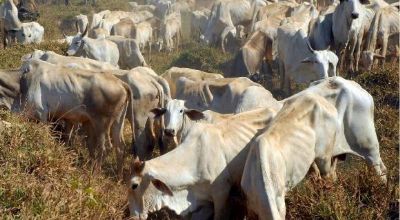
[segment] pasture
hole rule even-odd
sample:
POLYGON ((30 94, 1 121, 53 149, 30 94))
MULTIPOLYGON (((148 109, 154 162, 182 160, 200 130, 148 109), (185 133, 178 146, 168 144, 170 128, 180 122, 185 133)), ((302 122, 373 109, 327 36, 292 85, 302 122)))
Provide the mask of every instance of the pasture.
MULTIPOLYGON (((67 145, 59 140, 59 133, 49 124, 33 122, 21 115, 12 114, 6 111, 0 111, 0 119, 11 124, 0 131, 0 218, 5 219, 122 219, 130 217, 127 202, 127 190, 131 164, 126 164, 124 168, 124 180, 117 180, 114 157, 108 157, 101 173, 92 173, 87 163, 89 156, 82 140, 78 138, 73 139, 71 145, 67 145)), ((351 157, 338 165, 338 180, 334 182, 330 180, 316 178, 312 175, 305 179, 286 196, 286 219, 399 219, 399 213, 399 75, 399 63, 390 63, 384 68, 375 68, 370 71, 349 74, 345 71, 340 71, 341 76, 356 81, 373 96, 375 103, 375 121, 382 158, 388 169, 388 182, 385 186, 361 158, 351 157)), ((73 0, 70 6, 51 4, 39 5, 40 17, 38 21, 45 29, 44 42, 38 45, 16 45, 0 51, 0 69, 18 69, 21 64, 21 57, 35 49, 50 50, 66 55, 67 45, 52 41, 63 37, 62 33, 74 34, 74 30, 68 29, 71 18, 79 13, 88 14, 106 9, 113 10, 125 10, 129 7, 126 0, 98 0, 97 6, 83 5, 80 0, 73 0)), ((143 54, 147 60, 147 64, 159 75, 172 66, 186 67, 211 72, 222 73, 232 55, 222 53, 220 49, 204 46, 195 41, 185 40, 180 48, 171 52, 154 52, 149 61, 147 52, 143 54)), ((149 215, 149 219, 179 219, 179 217, 166 209, 149 215)), ((231 202, 237 207, 238 213, 244 212, 242 201, 235 195, 231 202)), ((282 91, 273 83, 274 88, 268 88, 278 100, 282 99, 282 91)), ((132 132, 128 129, 124 133, 127 137, 132 132)), ((272 81, 277 80, 275 75, 272 81)), ((268 82, 264 86, 270 86, 268 82)), ((134 160, 130 156, 129 161, 134 160)))

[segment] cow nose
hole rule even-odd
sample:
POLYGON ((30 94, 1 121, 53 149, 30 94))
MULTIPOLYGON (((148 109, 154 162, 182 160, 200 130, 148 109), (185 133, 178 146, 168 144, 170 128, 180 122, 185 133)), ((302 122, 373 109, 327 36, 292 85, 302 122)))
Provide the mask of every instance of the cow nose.
POLYGON ((165 129, 164 132, 165 135, 170 136, 174 136, 175 132, 175 130, 173 129, 165 129))
POLYGON ((357 19, 359 16, 359 14, 357 13, 352 13, 351 15, 352 19, 357 19))

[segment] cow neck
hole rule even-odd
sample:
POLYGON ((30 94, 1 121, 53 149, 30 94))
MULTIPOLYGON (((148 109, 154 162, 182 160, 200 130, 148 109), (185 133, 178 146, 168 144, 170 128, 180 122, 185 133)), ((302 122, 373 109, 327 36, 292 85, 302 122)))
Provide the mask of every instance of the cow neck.
POLYGON ((191 120, 186 114, 183 117, 183 121, 182 128, 178 133, 178 140, 179 144, 183 141, 188 134, 191 128, 197 121, 195 121, 191 120))

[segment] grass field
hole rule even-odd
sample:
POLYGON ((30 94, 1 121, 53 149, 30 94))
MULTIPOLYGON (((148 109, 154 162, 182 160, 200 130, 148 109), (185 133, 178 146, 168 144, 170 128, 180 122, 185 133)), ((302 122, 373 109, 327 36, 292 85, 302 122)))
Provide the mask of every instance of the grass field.
MULTIPOLYGON (((120 219, 127 216, 126 186, 124 181, 119 181, 115 178, 113 157, 108 159, 103 173, 93 175, 87 164, 88 156, 85 148, 78 137, 70 147, 58 141, 58 134, 51 129, 51 125, 31 122, 20 116, 1 111, 0 119, 11 123, 11 126, 0 131, 0 218, 5 219, 120 219)), ((362 160, 352 157, 338 167, 338 181, 317 180, 312 177, 307 178, 287 195, 287 219, 398 219, 399 211, 399 71, 398 64, 392 64, 383 69, 377 69, 351 76, 344 73, 346 78, 350 78, 359 83, 374 96, 375 104, 375 121, 381 149, 382 158, 388 169, 388 185, 382 185, 373 170, 369 169, 362 160)), ((185 66, 212 72, 221 72, 222 65, 231 57, 222 54, 219 50, 200 46, 195 43, 187 42, 183 48, 168 54, 164 53, 153 54, 152 59, 148 62, 157 73, 161 73, 172 66, 185 66)), ((103 9, 127 9, 127 2, 120 0, 98 0, 99 6, 82 6, 79 1, 72 1, 72 6, 66 7, 62 5, 48 5, 40 6, 41 17, 39 21, 45 28, 45 40, 61 39, 63 31, 73 35, 73 30, 67 27, 70 19, 75 15, 81 13, 85 14, 103 9)), ((61 54, 65 53, 66 45, 46 42, 39 45, 17 46, 0 51, 0 69, 17 69, 21 63, 21 56, 36 49, 53 50, 61 54)), ((151 218, 168 219, 164 214, 153 214, 151 218)), ((126 165, 126 174, 130 166, 126 165)))

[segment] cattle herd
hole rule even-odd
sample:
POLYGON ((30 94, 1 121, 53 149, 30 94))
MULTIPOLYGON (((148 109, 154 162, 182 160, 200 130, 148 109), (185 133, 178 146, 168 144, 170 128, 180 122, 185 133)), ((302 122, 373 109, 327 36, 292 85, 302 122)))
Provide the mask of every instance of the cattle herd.
MULTIPOLYGON (((118 173, 121 178, 127 154, 133 154, 134 158, 129 185, 128 196, 130 215, 135 219, 146 219, 149 213, 167 207, 180 215, 196 219, 226 219, 230 212, 228 201, 232 187, 239 186, 243 192, 248 212, 259 219, 286 219, 285 194, 303 179, 310 170, 320 177, 336 179, 336 164, 347 154, 359 155, 386 183, 386 168, 380 156, 379 145, 374 123, 374 101, 371 95, 357 83, 339 76, 340 71, 356 71, 385 63, 385 59, 398 59, 399 48, 400 18, 398 8, 381 0, 353 0, 327 1, 321 0, 306 2, 254 0, 147 0, 140 3, 130 1, 131 11, 115 11, 105 10, 89 15, 76 15, 73 24, 76 34, 56 41, 68 44, 67 57, 51 51, 36 50, 21 57, 22 64, 19 70, 0 70, 0 106, 12 111, 43 122, 62 120, 66 139, 72 130, 79 129, 85 133, 90 157, 96 170, 100 170, 109 146, 116 151, 118 173), (221 53, 235 53, 230 68, 224 75, 205 72, 193 69, 173 67, 159 75, 149 67, 144 57, 151 59, 152 50, 169 52, 180 47, 188 21, 190 39, 221 49, 221 53), (266 88, 251 80, 277 71, 286 98, 278 102, 266 88), (125 119, 129 122, 132 131, 130 151, 126 150, 123 132, 125 119), (292 94, 290 81, 298 83, 310 83, 309 87, 298 93, 292 94), (159 147, 161 156, 153 158, 155 147, 159 147)), ((21 14, 34 20, 39 16, 34 1, 21 1, 5 0, 1 7, 5 46, 43 42, 44 28, 37 22, 22 22, 21 14)))

